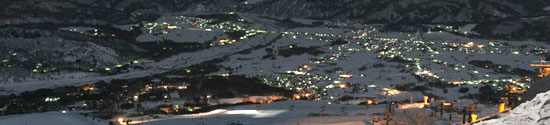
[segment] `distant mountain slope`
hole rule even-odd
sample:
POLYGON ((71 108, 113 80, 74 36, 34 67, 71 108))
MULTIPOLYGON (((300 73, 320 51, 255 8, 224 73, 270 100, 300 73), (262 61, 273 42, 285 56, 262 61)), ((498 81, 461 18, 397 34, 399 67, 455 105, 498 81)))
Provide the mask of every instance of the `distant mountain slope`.
POLYGON ((172 12, 221 12, 230 10, 240 4, 242 0, 74 0, 70 1, 62 0, 9 0, 0 2, 0 7, 4 7, 0 11, 0 25, 27 23, 42 23, 46 22, 51 23, 78 24, 108 25, 113 24, 120 24, 136 22, 147 20, 155 20, 160 15, 172 12))
POLYGON ((496 21, 490 22, 486 22, 476 26, 473 30, 476 32, 481 33, 482 37, 489 38, 510 39, 517 40, 527 40, 546 41, 544 42, 550 41, 550 15, 545 16, 541 16, 522 18, 513 18, 496 21))
POLYGON ((367 22, 380 22, 384 23, 393 22, 424 23, 462 23, 496 21, 507 18, 530 16, 542 13, 549 3, 543 0, 462 0, 458 1, 454 0, 267 0, 256 2, 252 4, 244 4, 246 0, 82 0, 70 1, 48 0, 8 0, 0 2, 0 18, 0 24, 54 22, 63 22, 92 24, 123 23, 135 22, 141 20, 154 18, 159 15, 175 12, 197 13, 204 12, 226 12, 233 11, 279 17, 293 17, 319 19, 344 20, 353 20, 367 22))
POLYGON ((264 3, 256 6, 262 7, 249 7, 249 9, 244 9, 245 12, 282 17, 302 17, 322 19, 336 19, 344 20, 348 19, 361 20, 367 22, 399 22, 422 23, 453 23, 476 22, 494 21, 506 18, 532 15, 542 10, 547 3, 539 0, 528 0, 524 1, 510 0, 463 0, 459 1, 453 0, 358 0, 274 0, 270 1, 264 1, 264 3))

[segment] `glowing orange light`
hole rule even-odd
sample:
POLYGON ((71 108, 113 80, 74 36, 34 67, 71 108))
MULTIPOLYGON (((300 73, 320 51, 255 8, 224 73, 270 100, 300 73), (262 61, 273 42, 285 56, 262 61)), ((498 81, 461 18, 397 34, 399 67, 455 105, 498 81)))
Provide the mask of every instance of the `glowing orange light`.
POLYGON ((427 76, 431 77, 436 76, 432 73, 428 73, 427 76))
POLYGON ((486 46, 484 45, 477 45, 478 48, 482 48, 486 46))
POLYGON ((353 76, 350 74, 341 74, 343 75, 338 75, 342 78, 349 78, 353 76))
POLYGON ((296 100, 298 100, 302 97, 299 95, 294 95, 294 99, 296 100))
POLYGON ((459 81, 452 81, 451 83, 454 85, 461 85, 463 83, 459 81))
POLYGON ((304 94, 305 97, 308 97, 312 95, 309 93, 304 94))
POLYGON ((498 112, 500 113, 504 112, 506 103, 501 103, 499 104, 499 108, 498 112))
POLYGON ((86 86, 82 89, 85 91, 90 91, 96 89, 94 87, 86 86))
POLYGON ((393 89, 389 90, 388 91, 387 89, 386 94, 392 95, 396 95, 400 93, 400 91, 393 89))
POLYGON ((470 122, 475 122, 477 119, 478 115, 476 114, 472 114, 471 116, 472 120, 471 118, 472 121, 470 122))
POLYGON ((342 88, 346 88, 347 87, 346 84, 339 84, 338 87, 342 88))
POLYGON ((180 27, 175 26, 169 26, 166 28, 171 29, 176 29, 180 27))
POLYGON ((123 118, 119 118, 118 117, 117 122, 119 122, 119 124, 127 124, 123 122, 126 120, 123 118))
POLYGON ((301 66, 305 69, 309 69, 309 67, 310 66, 306 65, 301 66))
POLYGON ((550 76, 550 64, 547 64, 548 61, 542 60, 542 58, 539 62, 541 63, 539 64, 532 64, 529 66, 536 67, 540 67, 539 69, 539 73, 541 73, 537 76, 539 77, 543 77, 550 76))
POLYGON ((293 71, 295 75, 302 75, 307 74, 305 72, 301 71, 293 71))
POLYGON ((229 39, 223 39, 218 41, 221 43, 226 43, 230 41, 229 39))
POLYGON ((475 43, 473 42, 469 42, 465 44, 464 43, 464 47, 468 47, 467 48, 474 46, 475 43))
POLYGON ((377 54, 381 54, 380 55, 384 56, 388 53, 387 52, 381 51, 377 54))

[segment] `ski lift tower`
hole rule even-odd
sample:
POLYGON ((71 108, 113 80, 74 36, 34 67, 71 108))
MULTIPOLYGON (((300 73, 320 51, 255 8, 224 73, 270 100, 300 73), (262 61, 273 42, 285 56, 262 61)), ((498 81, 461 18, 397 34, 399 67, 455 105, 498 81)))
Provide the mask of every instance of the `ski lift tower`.
POLYGON ((541 59, 540 61, 535 61, 540 63, 538 64, 532 64, 529 66, 536 67, 540 67, 539 69, 539 73, 541 73, 537 76, 539 77, 543 77, 550 76, 550 61, 546 61, 541 59))

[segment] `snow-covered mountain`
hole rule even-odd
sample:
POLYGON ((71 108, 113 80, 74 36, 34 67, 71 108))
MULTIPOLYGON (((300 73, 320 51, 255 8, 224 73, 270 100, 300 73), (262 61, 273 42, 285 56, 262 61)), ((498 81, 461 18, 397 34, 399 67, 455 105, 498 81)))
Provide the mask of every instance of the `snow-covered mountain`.
POLYGON ((538 16, 529 17, 521 18, 513 18, 507 19, 491 22, 486 22, 476 26, 473 30, 476 32, 480 33, 482 37, 491 38, 509 39, 524 40, 550 41, 550 30, 548 30, 550 27, 550 16, 546 15, 540 15, 538 16))
POLYGON ((146 20, 154 20, 159 16, 171 12, 226 12, 231 10, 241 3, 242 0, 69 0, 65 1, 53 0, 5 0, 0 3, 1 10, 0 11, 0 25, 32 23, 39 23, 74 24, 104 25, 109 24, 120 24, 138 22, 146 20))
POLYGON ((550 91, 538 94, 535 98, 520 105, 509 112, 509 113, 502 117, 497 119, 494 119, 477 123, 479 125, 516 125, 520 124, 531 125, 543 125, 550 124, 550 91))
POLYGON ((541 2, 534 0, 525 1, 503 0, 465 0, 461 1, 451 0, 317 0, 313 1, 305 0, 274 0, 265 2, 259 7, 251 7, 242 10, 246 12, 255 13, 266 15, 289 17, 303 17, 323 19, 351 19, 360 20, 366 22, 398 22, 421 23, 449 23, 472 22, 477 22, 492 21, 517 16, 524 16, 532 14, 537 10, 542 10, 542 7, 536 4, 541 2))
POLYGON ((211 12, 226 12, 233 11, 279 17, 294 17, 320 19, 343 20, 357 20, 365 22, 385 22, 434 23, 454 23, 494 21, 507 18, 529 16, 539 14, 544 11, 548 2, 541 0, 528 0, 524 1, 508 0, 465 0, 461 1, 451 0, 269 0, 257 1, 235 0, 78 0, 68 1, 46 0, 7 0, 1 2, 0 18, 0 24, 29 23, 40 23, 45 22, 58 23, 63 22, 91 24, 122 23, 134 22, 154 18, 159 15, 176 12, 192 13, 211 12))

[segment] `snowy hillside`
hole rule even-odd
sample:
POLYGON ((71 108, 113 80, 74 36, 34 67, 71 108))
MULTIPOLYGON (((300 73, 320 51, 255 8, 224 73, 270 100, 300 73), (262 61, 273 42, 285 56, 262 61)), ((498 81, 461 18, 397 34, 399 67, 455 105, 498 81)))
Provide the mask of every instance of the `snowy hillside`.
POLYGON ((245 6, 243 11, 257 14, 283 17, 303 17, 321 19, 357 19, 369 22, 388 22, 435 23, 468 22, 479 22, 496 20, 513 16, 521 16, 530 15, 534 9, 542 10, 543 6, 539 6, 540 2, 534 0, 518 2, 511 0, 485 0, 481 1, 473 0, 456 1, 452 0, 362 0, 358 1, 348 0, 320 0, 314 1, 298 0, 273 0, 271 1, 264 1, 264 7, 251 7, 245 6))
POLYGON ((0 20, 0 25, 32 23, 73 23, 98 24, 139 22, 141 20, 148 20, 168 12, 200 13, 203 12, 218 12, 239 11, 237 12, 260 14, 266 16, 275 16, 285 18, 295 18, 328 19, 334 20, 341 19, 349 19, 372 22, 403 22, 426 23, 449 23, 494 21, 510 17, 535 15, 544 10, 549 3, 543 0, 529 0, 520 2, 513 0, 466 0, 462 1, 446 0, 318 0, 314 1, 302 0, 185 0, 187 1, 175 0, 152 1, 146 0, 115 0, 111 1, 97 0, 64 1, 42 0, 21 1, 13 0, 7 0, 0 4, 5 9, 0 12, 0 16, 7 17, 0 20), (57 17, 51 15, 65 15, 57 17))
POLYGON ((508 113, 503 115, 501 118, 484 121, 476 124, 480 125, 496 125, 494 124, 504 125, 502 124, 511 125, 523 124, 530 125, 541 125, 550 124, 550 91, 538 94, 535 98, 520 105, 512 110, 508 113))
MULTIPOLYGON (((378 105, 367 107, 368 106, 350 105, 328 104, 322 101, 282 101, 269 104, 236 106, 226 110, 223 110, 219 113, 211 115, 204 115, 202 119, 195 116, 195 118, 183 116, 174 116, 163 119, 157 119, 150 122, 145 119, 146 122, 142 125, 173 124, 183 123, 198 124, 222 124, 239 123, 245 125, 256 125, 260 124, 269 125, 296 124, 306 124, 329 125, 338 124, 345 125, 349 124, 356 125, 362 125, 372 120, 372 115, 376 115, 384 110, 384 105, 378 105)), ((131 119, 139 120, 139 117, 131 119)))
POLYGON ((36 113, 19 115, 5 116, 0 116, 0 124, 5 125, 39 125, 37 124, 44 125, 97 125, 101 123, 94 121, 84 118, 84 117, 72 112, 63 113, 59 112, 45 112, 43 113, 36 113))

